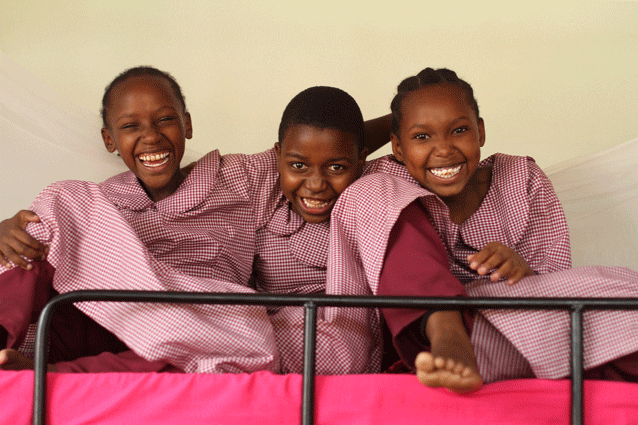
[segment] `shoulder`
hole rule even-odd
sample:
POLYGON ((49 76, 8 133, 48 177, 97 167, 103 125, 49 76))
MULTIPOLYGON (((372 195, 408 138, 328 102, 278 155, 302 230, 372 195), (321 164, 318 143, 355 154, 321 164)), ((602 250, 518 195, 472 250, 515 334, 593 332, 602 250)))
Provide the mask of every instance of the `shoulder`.
POLYGON ((384 173, 373 173, 360 178, 348 187, 341 195, 338 202, 342 204, 358 205, 359 208, 368 208, 371 206, 377 206, 385 208, 401 208, 417 198, 425 196, 434 196, 425 189, 403 178, 384 173))
POLYGON ((97 201, 105 200, 105 195, 100 184, 88 181, 70 180, 56 182, 48 186, 37 196, 32 205, 32 210, 35 205, 59 205, 57 206, 67 205, 71 208, 78 207, 94 207, 97 201))
POLYGON ((375 173, 383 173, 388 174, 408 180, 416 184, 416 181, 412 178, 404 164, 400 163, 394 156, 390 154, 370 161, 366 165, 363 174, 364 175, 375 173))
POLYGON ((45 188, 41 193, 60 194, 75 194, 88 193, 96 191, 100 191, 100 185, 96 183, 87 181, 73 180, 66 180, 53 183, 45 188))
POLYGON ((265 170, 276 168, 277 159, 274 147, 263 152, 252 154, 246 154, 236 153, 223 155, 221 158, 222 164, 225 166, 235 165, 249 168, 253 168, 265 170))

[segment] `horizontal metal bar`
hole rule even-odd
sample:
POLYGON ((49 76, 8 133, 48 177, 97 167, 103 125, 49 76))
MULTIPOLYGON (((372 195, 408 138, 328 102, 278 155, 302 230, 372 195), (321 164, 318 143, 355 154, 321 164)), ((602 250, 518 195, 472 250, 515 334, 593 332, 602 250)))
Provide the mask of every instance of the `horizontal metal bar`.
POLYGON ((584 309, 606 310, 611 309, 636 309, 638 299, 626 298, 546 298, 456 297, 430 297, 426 298, 397 296, 376 296, 372 295, 350 296, 319 294, 308 295, 259 293, 255 294, 187 292, 134 291, 85 290, 70 292, 56 296, 50 303, 67 302, 99 301, 122 302, 184 303, 205 304, 273 305, 302 306, 309 302, 313 302, 318 306, 389 308, 393 307, 417 309, 422 308, 446 308, 469 307, 523 309, 569 309, 578 304, 584 309))
MULTIPOLYGON (((214 304, 305 306, 309 315, 316 315, 316 308, 328 306, 341 307, 392 308, 427 309, 431 308, 444 309, 473 308, 492 309, 583 310, 607 310, 638 309, 638 299, 622 298, 491 298, 431 297, 427 298, 391 296, 350 296, 319 294, 302 295, 296 294, 275 294, 265 293, 253 294, 149 291, 99 290, 83 290, 61 294, 51 299, 42 312, 38 324, 35 359, 33 424, 45 424, 46 364, 46 343, 50 318, 57 306, 68 303, 93 301, 112 302, 128 302, 214 304)), ((577 375, 579 381, 572 395, 572 408, 577 408, 578 412, 572 411, 572 423, 582 423, 582 402, 574 404, 574 397, 579 397, 582 401, 582 373, 577 375)), ((309 386, 314 383, 314 372, 311 367, 307 367, 304 374, 303 398, 307 401, 315 397, 309 386), (306 373, 311 373, 312 377, 307 377, 306 373)), ((312 423, 313 419, 311 404, 304 402, 302 417, 303 423, 312 423)), ((308 331, 306 335, 314 339, 314 331, 308 331)))

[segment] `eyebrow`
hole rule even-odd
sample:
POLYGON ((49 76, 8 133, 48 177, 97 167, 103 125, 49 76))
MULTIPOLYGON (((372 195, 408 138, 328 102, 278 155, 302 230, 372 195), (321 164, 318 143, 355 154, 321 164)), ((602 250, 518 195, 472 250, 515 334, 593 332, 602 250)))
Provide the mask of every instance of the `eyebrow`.
MULTIPOLYGON (((301 160, 305 160, 308 158, 307 157, 301 154, 293 152, 288 152, 290 153, 286 153, 285 157, 290 158, 292 158, 301 160)), ((326 162, 337 162, 342 161, 346 162, 351 161, 351 158, 347 157, 348 156, 345 156, 341 157, 329 158, 326 162)))
MULTIPOLYGON (((119 120, 128 118, 135 117, 138 115, 134 113, 129 113, 116 118, 115 122, 116 124, 119 120)), ((156 112, 160 112, 164 110, 165 109, 169 109, 171 112, 178 113, 178 112, 174 107, 166 105, 159 108, 158 108, 156 112)))
MULTIPOLYGON (((466 120, 470 120, 471 119, 467 116, 463 115, 463 116, 458 117, 451 122, 450 127, 454 126, 454 125, 460 121, 466 120)), ((422 128, 426 128, 430 125, 417 123, 408 129, 408 131, 413 131, 411 130, 422 128)))

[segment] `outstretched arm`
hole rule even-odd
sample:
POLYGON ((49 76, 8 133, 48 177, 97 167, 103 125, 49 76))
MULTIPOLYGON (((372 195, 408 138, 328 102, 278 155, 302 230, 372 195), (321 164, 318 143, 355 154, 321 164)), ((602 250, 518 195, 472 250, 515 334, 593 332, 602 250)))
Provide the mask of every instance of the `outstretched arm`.
POLYGON ((369 154, 379 149, 390 141, 391 113, 377 118, 365 121, 365 146, 367 149, 369 154))
POLYGON ((0 264, 5 267, 10 267, 11 262, 20 267, 26 270, 30 270, 33 266, 24 257, 35 260, 45 260, 49 248, 35 239, 24 230, 29 222, 40 222, 39 217, 33 212, 26 210, 21 210, 13 217, 0 222, 0 264))

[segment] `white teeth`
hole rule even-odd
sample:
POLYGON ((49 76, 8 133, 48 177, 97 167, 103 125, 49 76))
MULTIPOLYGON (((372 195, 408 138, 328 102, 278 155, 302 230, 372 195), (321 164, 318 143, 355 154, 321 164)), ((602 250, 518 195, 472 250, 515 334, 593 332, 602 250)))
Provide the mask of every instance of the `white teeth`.
POLYGON ((309 208, 314 209, 322 208, 327 206, 331 203, 328 201, 323 201, 310 199, 306 198, 302 198, 302 202, 309 208))
POLYGON ((462 165, 459 165, 454 167, 440 168, 435 168, 429 169, 430 172, 436 176, 442 178, 450 178, 458 174, 461 169, 462 165))
POLYGON ((137 157, 146 164, 143 164, 148 167, 157 167, 162 165, 169 161, 168 160, 169 153, 165 152, 160 154, 142 154, 137 157), (159 163, 148 163, 150 162, 154 162, 156 161, 162 161, 159 163), (160 160, 164 159, 164 161, 160 160))

